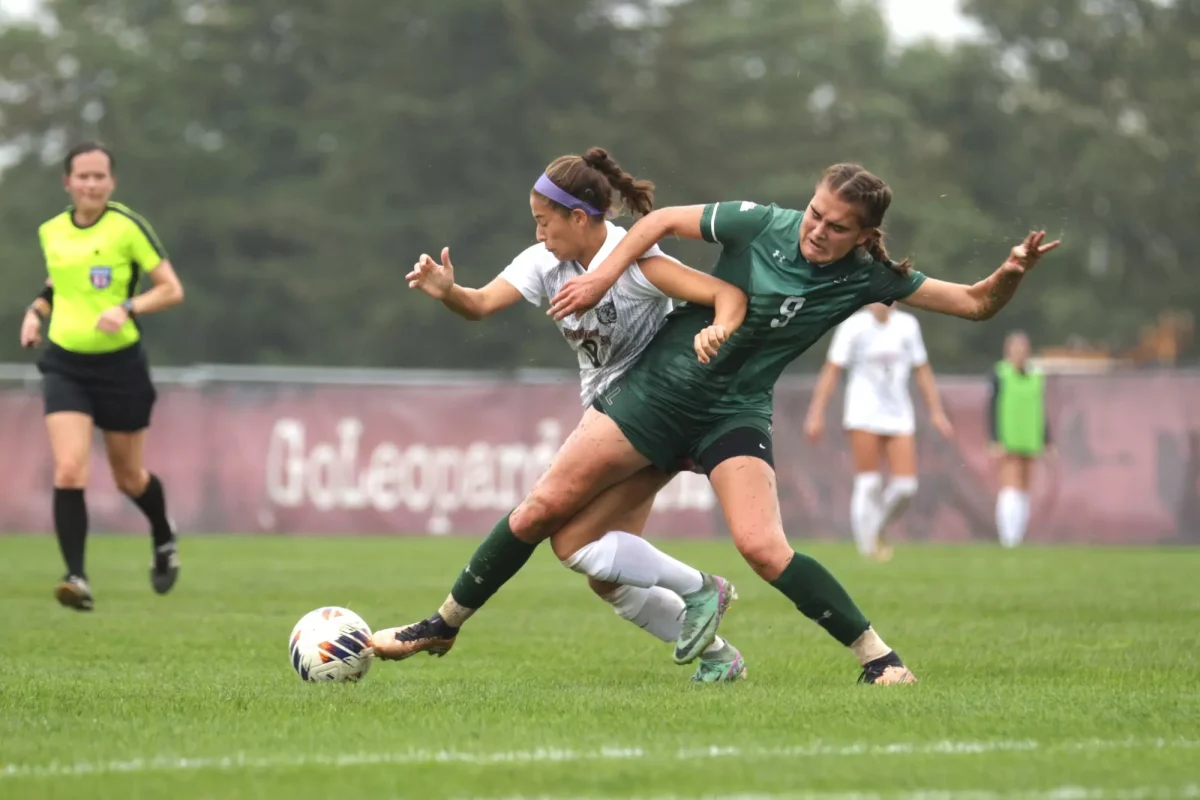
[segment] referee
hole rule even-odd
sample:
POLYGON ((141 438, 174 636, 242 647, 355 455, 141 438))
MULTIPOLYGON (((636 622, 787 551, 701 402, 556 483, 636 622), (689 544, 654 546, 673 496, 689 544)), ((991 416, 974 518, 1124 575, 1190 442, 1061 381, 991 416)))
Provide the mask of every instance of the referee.
POLYGON ((179 571, 176 536, 167 514, 163 485, 143 464, 144 441, 156 398, 137 318, 181 304, 184 290, 150 224, 131 210, 109 199, 115 187, 113 154, 101 144, 92 142, 76 145, 64 158, 64 186, 73 203, 66 210, 40 226, 39 235, 49 277, 45 288, 26 311, 21 330, 22 347, 36 347, 41 341, 41 323, 49 317, 48 343, 37 365, 43 376, 45 421, 55 464, 53 514, 57 538, 66 566, 66 576, 54 591, 60 604, 86 612, 94 607, 84 559, 88 525, 85 497, 94 427, 102 431, 115 483, 149 519, 154 546, 150 578, 155 592, 163 595, 173 587, 179 571), (136 294, 142 272, 148 273, 154 286, 147 292, 136 294))

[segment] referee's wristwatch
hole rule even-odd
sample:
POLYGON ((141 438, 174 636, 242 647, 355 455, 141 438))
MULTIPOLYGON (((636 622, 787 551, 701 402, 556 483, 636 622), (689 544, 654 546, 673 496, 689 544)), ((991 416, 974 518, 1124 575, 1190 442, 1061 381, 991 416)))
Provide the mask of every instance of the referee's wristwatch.
POLYGON ((122 308, 126 311, 129 318, 135 317, 135 313, 132 299, 127 299, 121 304, 121 308, 122 308))

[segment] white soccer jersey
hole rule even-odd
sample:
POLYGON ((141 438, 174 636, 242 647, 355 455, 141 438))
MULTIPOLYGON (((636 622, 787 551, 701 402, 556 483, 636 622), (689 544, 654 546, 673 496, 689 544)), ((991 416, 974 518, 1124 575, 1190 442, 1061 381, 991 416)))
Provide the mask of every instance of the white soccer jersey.
MULTIPOLYGON (((566 341, 577 353, 580 369, 582 404, 586 406, 630 368, 661 326, 666 315, 672 308, 672 302, 647 279, 636 263, 627 269, 597 305, 578 319, 573 315, 557 323, 566 341)), ((585 273, 577 261, 561 262, 540 243, 520 253, 499 276, 515 287, 529 303, 540 306, 543 298, 553 298, 569 279, 585 273)), ((607 237, 591 266, 599 265, 626 235, 625 229, 606 221, 607 237)), ((666 255, 656 244, 642 258, 666 255)))
POLYGON ((869 310, 863 309, 848 318, 836 329, 826 359, 847 371, 843 423, 846 429, 867 431, 883 435, 909 435, 915 431, 914 411, 909 388, 910 371, 928 361, 917 318, 903 311, 891 310, 886 322, 880 323, 869 310))

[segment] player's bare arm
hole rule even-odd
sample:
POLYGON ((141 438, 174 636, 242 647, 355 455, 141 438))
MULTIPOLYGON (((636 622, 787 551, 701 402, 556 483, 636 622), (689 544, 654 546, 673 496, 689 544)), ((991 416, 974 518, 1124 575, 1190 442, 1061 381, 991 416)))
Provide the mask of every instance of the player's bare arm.
POLYGON ((640 219, 632 226, 626 236, 604 261, 586 274, 569 280, 552 300, 547 314, 559 320, 594 307, 625 270, 645 252, 669 235, 692 239, 702 239, 700 224, 704 205, 667 207, 653 211, 640 219))
POLYGON ((824 432, 824 420, 827 406, 842 371, 839 365, 830 361, 826 361, 821 370, 814 388, 813 395, 804 425, 804 434, 810 441, 815 442, 820 439, 824 432))
POLYGON ((670 297, 699 305, 710 306, 714 309, 714 322, 695 337, 695 348, 701 363, 706 363, 717 354, 721 345, 734 333, 744 320, 749 300, 745 293, 733 285, 687 266, 670 258, 656 256, 639 261, 639 265, 646 278, 664 294, 670 297))
POLYGON ((520 293, 510 282, 498 277, 480 289, 468 288, 455 283, 454 268, 449 256, 449 247, 442 249, 440 263, 423 253, 411 271, 405 277, 410 289, 418 289, 433 298, 440 301, 450 310, 469 321, 479 321, 519 302, 522 298, 520 293))
POLYGON ((989 320, 1011 300, 1025 274, 1035 267, 1041 257, 1060 245, 1059 239, 1044 245, 1045 231, 1030 232, 1021 244, 1013 248, 1007 260, 989 277, 972 285, 960 284, 928 278, 911 294, 900 301, 906 305, 975 321, 989 320))
POLYGON ((953 426, 944 410, 931 364, 927 361, 915 368, 915 376, 917 384, 921 391, 930 416, 931 423, 941 436, 948 438, 953 437, 953 426))

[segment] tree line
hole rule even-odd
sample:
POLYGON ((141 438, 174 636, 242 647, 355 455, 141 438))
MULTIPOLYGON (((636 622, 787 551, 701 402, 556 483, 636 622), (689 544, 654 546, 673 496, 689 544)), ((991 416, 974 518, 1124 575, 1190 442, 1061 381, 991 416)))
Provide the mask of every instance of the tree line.
MULTIPOLYGON (((1200 4, 1175 0, 972 0, 964 5, 986 32, 982 40, 897 48, 873 3, 799 3, 794 0, 691 0, 669 4, 639 0, 427 0, 390 4, 353 0, 176 0, 55 0, 35 24, 10 24, 0 32, 0 143, 10 160, 0 188, 0 361, 28 359, 16 345, 20 315, 44 277, 35 228, 66 205, 56 160, 71 141, 99 137, 117 150, 118 198, 150 218, 188 289, 186 306, 147 322, 149 350, 157 364, 205 362, 480 368, 570 365, 539 310, 526 306, 471 326, 405 286, 403 276, 419 255, 449 245, 462 283, 481 286, 533 240, 527 192, 546 162, 602 144, 631 172, 657 181, 659 205, 735 199, 802 207, 827 163, 858 160, 890 182, 896 195, 887 223, 890 249, 934 276, 969 282, 987 275, 1031 225, 1065 239, 1000 319, 979 326, 924 316, 927 346, 939 370, 975 370, 996 359, 1005 331, 1021 326, 1041 345, 1079 338, 1120 349, 1163 310, 1200 308, 1190 255, 1200 249, 1194 189, 1200 176, 1200 4)), ((711 245, 667 242, 667 251, 704 270, 716 256, 711 245)), ((824 355, 820 348, 799 366, 811 369, 824 355)))

